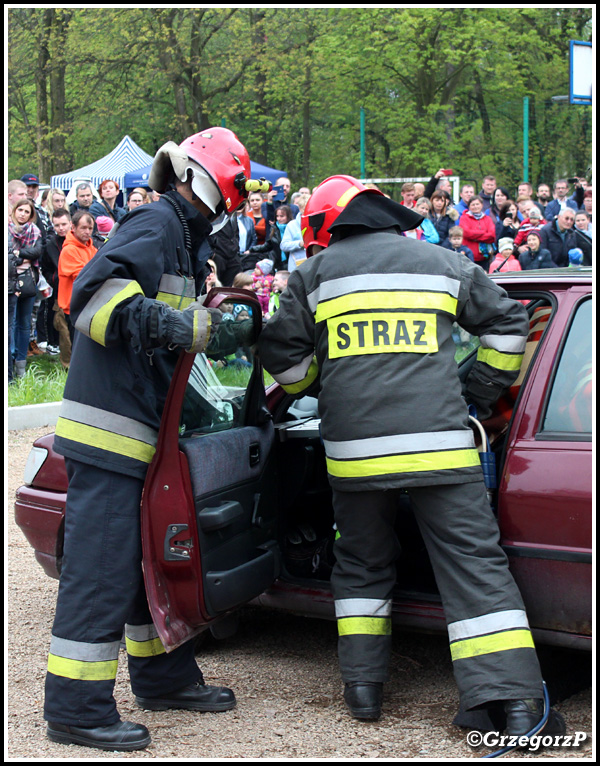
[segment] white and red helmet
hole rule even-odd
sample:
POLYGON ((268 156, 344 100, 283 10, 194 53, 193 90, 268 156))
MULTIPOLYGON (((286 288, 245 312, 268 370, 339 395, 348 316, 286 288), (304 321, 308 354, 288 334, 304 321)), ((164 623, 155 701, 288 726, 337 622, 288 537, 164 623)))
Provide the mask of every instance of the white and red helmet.
POLYGON ((301 228, 304 244, 308 257, 314 254, 311 249, 315 244, 325 249, 328 245, 331 237, 328 229, 333 223, 351 200, 359 194, 368 193, 384 196, 381 191, 367 187, 355 178, 347 175, 335 175, 324 180, 315 190, 309 199, 301 218, 301 228))
POLYGON ((165 191, 172 170, 181 181, 187 180, 189 171, 192 171, 192 188, 195 194, 210 208, 217 218, 231 215, 244 203, 250 190, 256 187, 262 191, 268 191, 271 185, 262 178, 259 182, 251 180, 251 165, 249 155, 245 147, 231 130, 221 127, 212 127, 188 137, 179 145, 169 141, 158 151, 153 164, 149 180, 149 187, 161 193, 165 191))

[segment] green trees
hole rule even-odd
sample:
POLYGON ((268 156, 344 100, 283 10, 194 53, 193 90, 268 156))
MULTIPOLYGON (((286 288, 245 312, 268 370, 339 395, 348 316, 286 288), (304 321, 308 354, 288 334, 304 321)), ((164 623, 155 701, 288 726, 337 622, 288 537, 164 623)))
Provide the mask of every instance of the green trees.
POLYGON ((168 139, 178 141, 196 129, 224 123, 239 135, 256 161, 285 169, 295 185, 316 183, 333 172, 360 175, 360 108, 365 110, 367 176, 429 175, 442 166, 454 167, 462 178, 479 180, 490 171, 511 188, 523 177, 523 97, 530 98, 530 179, 551 181, 559 175, 585 173, 591 158, 591 109, 551 101, 553 96, 568 94, 568 40, 591 40, 591 9, 582 8, 301 8, 22 8, 8 9, 8 77, 9 177, 37 171, 43 180, 100 158, 128 132, 150 155, 168 139))

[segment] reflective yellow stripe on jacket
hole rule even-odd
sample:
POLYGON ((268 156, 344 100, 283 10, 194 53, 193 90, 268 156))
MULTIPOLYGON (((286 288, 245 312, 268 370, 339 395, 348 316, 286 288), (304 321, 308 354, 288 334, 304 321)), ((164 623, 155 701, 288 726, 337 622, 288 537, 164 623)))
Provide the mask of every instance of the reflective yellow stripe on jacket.
POLYGON ((154 455, 157 441, 157 434, 155 430, 133 419, 95 407, 63 399, 55 433, 69 440, 138 460, 145 463, 150 463, 154 455))
POLYGON ((481 345, 477 353, 477 360, 483 362, 496 369, 507 371, 516 371, 520 370, 527 343, 527 336, 485 335, 480 337, 481 345))
POLYGON ((274 374, 273 377, 284 389, 288 394, 299 394, 306 390, 314 382, 318 375, 318 364, 316 359, 311 353, 300 363, 289 368, 282 373, 274 374))
POLYGON ((101 345, 106 346, 106 332, 115 308, 123 302, 138 294, 144 294, 140 285, 134 280, 116 278, 108 280, 96 291, 78 317, 75 323, 75 328, 101 345))
POLYGON ((480 458, 474 443, 473 433, 470 429, 439 432, 429 432, 378 437, 339 442, 324 440, 327 459, 327 470, 333 476, 345 478, 372 476, 380 476, 389 474, 462 468, 480 465, 480 458))

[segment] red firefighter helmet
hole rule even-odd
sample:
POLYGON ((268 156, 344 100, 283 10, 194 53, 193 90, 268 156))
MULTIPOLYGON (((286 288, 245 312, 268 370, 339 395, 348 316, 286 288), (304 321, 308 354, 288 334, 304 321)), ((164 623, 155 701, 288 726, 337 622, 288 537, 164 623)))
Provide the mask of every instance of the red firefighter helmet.
POLYGON ((345 175, 335 175, 324 180, 317 188, 311 196, 301 217, 301 230, 308 258, 312 255, 312 246, 317 245, 323 248, 327 247, 331 236, 327 230, 333 223, 346 206, 356 195, 368 192, 384 196, 382 192, 376 189, 369 188, 353 177, 345 175))
POLYGON ((188 137, 180 144, 180 148, 187 153, 188 157, 203 168, 217 185, 221 193, 224 211, 228 215, 240 207, 249 194, 245 186, 251 177, 251 167, 249 155, 245 147, 231 130, 221 127, 213 127, 188 137))

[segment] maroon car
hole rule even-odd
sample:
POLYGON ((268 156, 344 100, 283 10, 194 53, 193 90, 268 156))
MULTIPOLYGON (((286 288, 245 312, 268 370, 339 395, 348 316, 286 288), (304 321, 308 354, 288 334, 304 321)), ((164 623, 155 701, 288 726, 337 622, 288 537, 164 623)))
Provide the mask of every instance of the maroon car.
MULTIPOLYGON (((156 453, 147 477, 141 509, 145 581, 154 621, 164 646, 171 649, 209 627, 218 632, 237 607, 248 602, 329 619, 335 618, 329 580, 332 563, 333 515, 319 425, 318 400, 308 397, 294 401, 276 384, 265 386, 261 366, 249 347, 222 349, 222 353, 192 355, 182 352, 165 407, 156 453)), ((496 463, 489 473, 489 496, 498 518, 502 544, 524 598, 532 630, 538 642, 582 649, 591 649, 592 574, 592 278, 590 269, 568 269, 506 273, 493 278, 526 306, 530 317, 530 334, 520 378, 499 403, 492 420, 472 423, 481 443, 482 461, 496 463)), ((52 435, 36 440, 15 505, 16 519, 48 576, 59 577, 67 480, 63 459, 52 451, 52 435)), ((429 631, 446 631, 443 609, 428 557, 407 498, 398 515, 397 532, 401 547, 392 620, 403 627, 429 631)), ((225 312, 221 327, 232 329, 228 321, 250 321, 260 331, 260 310, 257 300, 248 292, 220 289, 212 291, 209 303, 225 312)), ((456 326, 457 363, 464 382, 476 355, 478 341, 456 326)))

